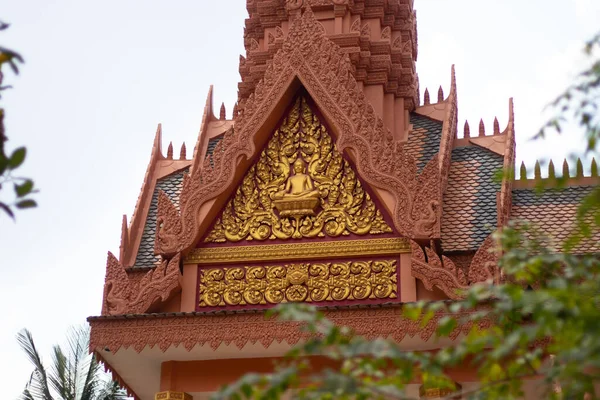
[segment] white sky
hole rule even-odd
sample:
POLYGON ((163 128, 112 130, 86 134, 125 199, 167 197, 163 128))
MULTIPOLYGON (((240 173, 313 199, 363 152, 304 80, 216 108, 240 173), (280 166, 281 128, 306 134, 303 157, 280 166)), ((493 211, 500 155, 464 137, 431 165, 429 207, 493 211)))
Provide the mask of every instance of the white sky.
MULTIPOLYGON (((199 129, 208 86, 214 83, 216 108, 224 100, 229 114, 237 96, 238 58, 243 52, 243 22, 246 16, 245 0, 189 0, 169 1, 147 0, 2 0, 2 20, 13 26, 0 36, 0 45, 20 51, 26 60, 18 78, 7 72, 5 84, 12 84, 14 89, 3 93, 9 148, 26 145, 30 154, 20 173, 34 179, 41 192, 36 196, 39 208, 18 213, 16 224, 0 214, 0 304, 4 304, 0 326, 0 385, 6 398, 16 398, 32 371, 14 336, 23 327, 30 328, 47 361, 51 345, 61 341, 70 325, 84 323, 87 316, 99 314, 107 249, 118 254, 122 213, 131 216, 145 172, 157 123, 163 123, 164 150, 171 140, 177 151, 184 140, 190 155, 199 129)), ((541 109, 558 94, 578 71, 582 44, 598 27, 600 4, 597 0, 415 0, 418 15, 419 57, 417 66, 423 93, 428 86, 434 100, 440 83, 448 94, 451 64, 456 64, 459 105, 459 131, 467 117, 474 133, 482 117, 489 133, 496 115, 503 131, 508 119, 508 97, 515 97, 518 163, 523 157, 530 166, 538 156, 551 155, 556 161, 583 147, 578 135, 570 134, 540 144, 526 141, 542 124, 541 109)))

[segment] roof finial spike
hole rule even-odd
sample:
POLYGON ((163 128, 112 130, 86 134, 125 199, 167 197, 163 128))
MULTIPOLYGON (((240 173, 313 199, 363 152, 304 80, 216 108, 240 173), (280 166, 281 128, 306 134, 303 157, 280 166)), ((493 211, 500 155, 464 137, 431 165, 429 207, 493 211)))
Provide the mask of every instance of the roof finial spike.
POLYGON ((595 158, 592 158, 591 165, 591 177, 598 177, 598 169, 597 164, 595 158))
POLYGON ((470 129, 469 124, 467 120, 465 120, 464 129, 464 138, 470 138, 470 129))
POLYGON ((534 179, 539 180, 537 179, 541 179, 541 168, 539 160, 537 160, 535 164, 534 171, 534 179))
POLYGON ((527 172, 526 167, 524 163, 524 161, 522 161, 520 168, 520 180, 527 180, 527 172))
POLYGON ((167 157, 165 158, 172 160, 173 158, 173 147, 172 142, 170 142, 167 151, 167 157))
POLYGON ((428 89, 429 88, 426 88, 424 94, 424 105, 429 105, 430 103, 430 95, 428 89))
POLYGON ((555 167, 552 160, 550 160, 548 167, 548 178, 551 179, 555 179, 556 177, 555 171, 555 167))
POLYGON ((484 123, 482 119, 480 119, 479 128, 479 136, 481 137, 485 136, 485 128, 484 123))
POLYGON ((224 103, 222 103, 220 110, 220 120, 225 120, 226 118, 226 109, 224 103))
POLYGON ((562 177, 568 179, 570 176, 569 166, 567 161, 565 157, 563 164, 563 166, 562 177))
POLYGON ((584 177, 583 166, 582 162, 580 158, 577 159, 576 170, 576 177, 581 178, 579 177, 584 177))
POLYGON ((186 146, 184 141, 183 143, 180 150, 180 160, 186 160, 186 146))
POLYGON ((234 105, 233 110, 233 114, 232 118, 235 119, 237 117, 238 113, 238 103, 237 101, 234 105))
POLYGON ((497 117, 494 118, 493 129, 493 135, 498 135, 500 134, 499 123, 497 117))
POLYGON ((438 103, 440 103, 444 101, 444 95, 442 86, 440 85, 439 89, 438 90, 438 103))

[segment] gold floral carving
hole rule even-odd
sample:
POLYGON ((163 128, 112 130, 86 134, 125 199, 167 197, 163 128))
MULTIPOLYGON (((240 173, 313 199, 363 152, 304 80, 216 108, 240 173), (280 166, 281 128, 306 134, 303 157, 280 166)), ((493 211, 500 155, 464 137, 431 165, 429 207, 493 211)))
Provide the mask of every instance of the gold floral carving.
POLYGON ((302 263, 283 265, 201 269, 199 293, 199 307, 210 307, 276 304, 290 302, 316 302, 397 298, 397 260, 378 260, 374 261, 357 261, 322 263, 302 263))
POLYGON ((303 261, 328 258, 343 258, 363 256, 397 255, 401 253, 409 253, 411 249, 407 239, 401 238, 375 238, 377 239, 328 241, 324 242, 299 242, 279 244, 225 247, 207 247, 194 249, 184 260, 184 264, 227 264, 243 262, 276 261, 290 261, 299 260, 303 261))
POLYGON ((392 229, 386 223, 370 196, 363 188, 352 167, 335 148, 331 137, 303 97, 298 97, 294 105, 282 124, 274 133, 255 165, 251 167, 238 188, 233 199, 229 201, 210 234, 206 237, 205 242, 237 242, 243 240, 253 240, 329 237, 353 234, 361 235, 391 233, 392 229))

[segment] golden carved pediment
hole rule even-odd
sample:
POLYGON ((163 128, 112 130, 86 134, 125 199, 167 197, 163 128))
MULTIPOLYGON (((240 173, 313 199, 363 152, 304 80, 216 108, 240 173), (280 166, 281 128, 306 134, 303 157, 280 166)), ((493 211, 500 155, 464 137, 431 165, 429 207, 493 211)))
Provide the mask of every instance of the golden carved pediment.
POLYGON ((234 242, 245 240, 259 240, 301 238, 338 237, 352 234, 359 235, 374 235, 392 232, 370 195, 364 188, 351 165, 336 149, 330 134, 304 97, 298 97, 280 126, 273 134, 254 165, 249 170, 204 241, 209 243, 234 242))

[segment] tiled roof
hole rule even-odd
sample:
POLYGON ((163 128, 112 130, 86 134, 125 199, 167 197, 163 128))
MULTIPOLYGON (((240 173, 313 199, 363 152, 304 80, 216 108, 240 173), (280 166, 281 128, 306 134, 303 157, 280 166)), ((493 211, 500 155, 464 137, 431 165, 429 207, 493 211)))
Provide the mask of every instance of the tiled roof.
MULTIPOLYGON (((560 251, 560 245, 573 231, 576 221, 576 215, 577 209, 583 198, 592 192, 594 186, 574 186, 560 189, 547 189, 539 194, 533 189, 518 189, 513 191, 511 218, 529 221, 537 228, 555 240, 555 244, 560 251)), ((600 252, 600 231, 596 230, 590 239, 585 239, 573 252, 577 253, 595 253, 600 252)))
POLYGON ((486 149, 476 146, 468 146, 453 149, 447 189, 444 197, 442 217, 442 246, 445 251, 468 251, 478 249, 483 242, 495 228, 497 224, 497 214, 496 195, 500 188, 500 183, 495 181, 495 174, 503 165, 503 157, 486 149))
POLYGON ((209 140, 205 157, 210 157, 210 163, 212 167, 212 156, 216 147, 219 142, 223 139, 224 135, 220 135, 212 138, 209 140))
POLYGON ((415 158, 420 172, 431 158, 439 151, 442 128, 442 122, 414 113, 410 113, 410 122, 414 127, 409 133, 408 141, 405 146, 406 151, 415 158))
POLYGON ((156 223, 158 203, 158 198, 159 190, 163 190, 179 209, 179 197, 183 180, 183 176, 188 170, 188 168, 169 175, 158 180, 155 187, 139 247, 134 266, 134 268, 142 268, 155 266, 159 262, 160 258, 154 255, 154 247, 156 228, 156 223))

